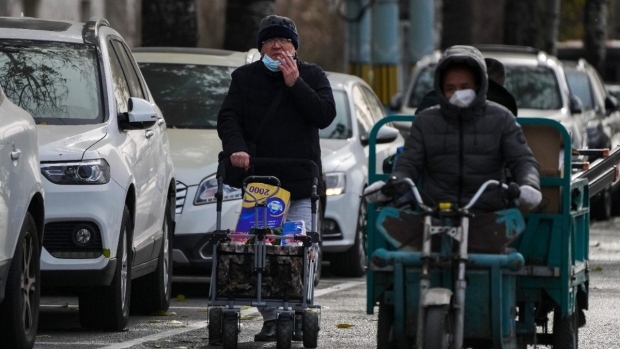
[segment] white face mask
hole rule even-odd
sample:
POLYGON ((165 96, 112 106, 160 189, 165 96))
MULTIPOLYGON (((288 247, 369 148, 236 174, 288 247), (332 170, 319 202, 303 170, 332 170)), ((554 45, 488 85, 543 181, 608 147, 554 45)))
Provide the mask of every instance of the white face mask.
POLYGON ((452 104, 459 107, 464 108, 468 107, 472 103, 476 97, 475 91, 471 89, 465 89, 461 90, 457 90, 451 97, 449 101, 452 104))

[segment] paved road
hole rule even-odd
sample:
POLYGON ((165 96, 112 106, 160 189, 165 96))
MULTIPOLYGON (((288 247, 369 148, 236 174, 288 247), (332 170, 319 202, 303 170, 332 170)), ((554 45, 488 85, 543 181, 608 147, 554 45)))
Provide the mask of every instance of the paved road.
MULTIPOLYGON (((185 295, 185 300, 177 299, 173 300, 168 316, 131 317, 128 330, 118 333, 96 332, 81 330, 79 323, 76 298, 48 295, 43 298, 39 335, 35 348, 39 349, 166 348, 208 348, 206 330, 206 304, 207 290, 205 284, 196 285, 174 283, 173 296, 185 295)), ((580 349, 620 349, 620 230, 620 218, 611 221, 593 224, 591 230, 591 260, 590 309, 586 312, 587 325, 579 330, 580 349)), ((364 278, 346 279, 331 277, 327 266, 325 275, 316 291, 316 302, 322 306, 321 329, 319 339, 319 348, 376 348, 376 332, 377 316, 365 314, 366 291, 364 278)), ((242 310, 242 329, 239 339, 239 348, 275 348, 275 343, 253 343, 253 335, 259 331, 263 321, 254 307, 242 310)), ((304 348, 301 343, 294 342, 293 348, 304 348)))

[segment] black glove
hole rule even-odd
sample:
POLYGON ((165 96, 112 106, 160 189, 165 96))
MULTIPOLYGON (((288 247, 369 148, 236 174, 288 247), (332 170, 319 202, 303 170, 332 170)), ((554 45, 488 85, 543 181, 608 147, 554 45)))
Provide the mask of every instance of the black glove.
POLYGON ((411 191, 410 185, 404 180, 405 176, 401 174, 397 173, 393 173, 388 179, 385 184, 381 189, 381 191, 384 195, 388 197, 395 198, 403 195, 411 191))

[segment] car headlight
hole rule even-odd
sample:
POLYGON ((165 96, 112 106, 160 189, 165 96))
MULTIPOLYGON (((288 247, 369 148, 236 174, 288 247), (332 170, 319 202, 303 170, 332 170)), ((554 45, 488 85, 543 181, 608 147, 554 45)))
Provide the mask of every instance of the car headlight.
MULTIPOLYGON (((199 185, 194 201, 194 205, 201 205, 210 203, 214 203, 217 201, 215 195, 217 191, 217 179, 214 175, 203 180, 199 185)), ((241 199, 242 195, 241 189, 232 187, 228 185, 223 185, 223 197, 222 201, 225 201, 241 199)))
POLYGON ((332 172, 326 174, 326 195, 329 196, 340 195, 345 193, 346 183, 346 176, 344 172, 332 172))
POLYGON ((105 184, 109 182, 110 178, 110 167, 107 161, 103 159, 92 160, 76 162, 58 163, 41 164, 41 172, 43 176, 53 183, 64 185, 97 184, 105 184))

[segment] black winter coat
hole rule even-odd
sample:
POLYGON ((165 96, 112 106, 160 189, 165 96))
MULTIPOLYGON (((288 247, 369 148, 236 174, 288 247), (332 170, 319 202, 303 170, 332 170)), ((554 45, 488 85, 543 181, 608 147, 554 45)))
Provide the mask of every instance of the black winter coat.
MULTIPOLYGON (((248 151, 246 141, 254 140, 259 126, 264 130, 257 144, 257 157, 268 158, 310 159, 318 165, 320 174, 322 174, 321 153, 318 131, 330 125, 336 115, 335 104, 331 87, 324 71, 317 65, 301 61, 297 62, 300 77, 291 88, 286 86, 281 72, 273 72, 267 69, 260 60, 235 69, 232 74, 232 81, 219 113, 217 128, 225 156, 238 151, 248 151), (284 98, 265 126, 260 125, 279 89, 284 89, 284 98)), ((275 166, 264 167, 254 166, 254 174, 276 176, 281 182, 283 188, 291 192, 291 199, 296 200, 310 197, 312 185, 312 177, 309 170, 303 167, 275 166)), ((324 196, 323 178, 319 178, 319 194, 324 196)))
MULTIPOLYGON (((425 202, 430 203, 449 202, 456 203, 460 206, 467 204, 481 185, 488 179, 504 180, 504 167, 507 165, 515 181, 520 185, 529 185, 540 190, 538 165, 515 118, 507 109, 492 102, 486 102, 486 93, 488 82, 482 56, 479 52, 469 50, 467 46, 456 46, 446 51, 438 64, 435 74, 435 89, 439 98, 439 105, 425 110, 418 114, 413 123, 403 151, 399 157, 393 174, 397 176, 408 176, 416 182, 422 178, 425 202), (452 62, 466 63, 476 71, 478 84, 476 98, 468 108, 462 108, 452 105, 445 99, 440 86, 444 72, 452 62)), ((473 208, 479 211, 496 211, 506 207, 498 189, 487 189, 473 208)))

